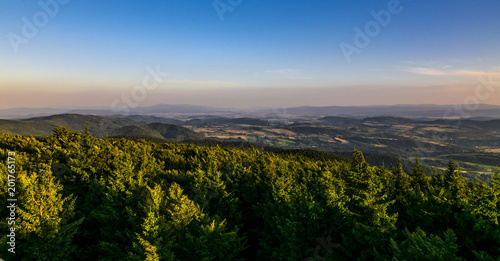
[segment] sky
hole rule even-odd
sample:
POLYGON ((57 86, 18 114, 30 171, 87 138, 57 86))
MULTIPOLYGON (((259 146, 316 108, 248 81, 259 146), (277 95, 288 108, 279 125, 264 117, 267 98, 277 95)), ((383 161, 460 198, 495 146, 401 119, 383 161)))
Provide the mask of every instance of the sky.
POLYGON ((0 8, 0 109, 22 107, 99 106, 146 106, 156 104, 186 104, 241 108, 254 107, 331 106, 413 104, 456 104, 471 103, 500 104, 500 1, 496 0, 386 0, 366 1, 314 0, 306 1, 284 0, 173 0, 151 1, 129 0, 86 1, 66 0, 1 0, 0 8))

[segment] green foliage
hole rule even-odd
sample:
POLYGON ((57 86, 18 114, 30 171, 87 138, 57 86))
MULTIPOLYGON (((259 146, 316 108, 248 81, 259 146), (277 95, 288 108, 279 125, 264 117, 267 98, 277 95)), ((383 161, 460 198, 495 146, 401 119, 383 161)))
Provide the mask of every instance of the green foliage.
POLYGON ((417 157, 415 161, 415 165, 412 171, 411 178, 411 183, 412 187, 418 188, 419 190, 423 191, 428 189, 428 179, 423 170, 420 164, 420 161, 418 157, 417 157))
POLYGON ((404 233, 406 239, 398 243, 391 239, 390 244, 391 249, 393 252, 392 260, 396 261, 401 260, 406 260, 425 261, 429 260, 438 261, 442 261, 463 260, 465 259, 455 256, 458 250, 458 246, 456 243, 457 238, 453 230, 449 229, 444 232, 444 240, 436 235, 432 235, 427 236, 425 232, 419 228, 415 232, 411 233, 405 228, 404 233))
MULTIPOLYGON (((69 260, 76 250, 76 246, 72 244, 72 240, 84 218, 74 219, 75 214, 74 209, 75 197, 71 195, 65 198, 61 193, 62 186, 54 177, 50 169, 50 165, 41 163, 34 166, 29 163, 33 162, 24 162, 33 170, 28 172, 22 171, 18 171, 16 179, 16 194, 17 202, 15 228, 17 247, 16 255, 21 256, 28 260, 69 260)), ((24 156, 16 157, 22 164, 24 156)), ((5 238, 2 238, 2 245, 6 245, 5 238)))
POLYGON ((158 123, 153 123, 143 126, 136 126, 134 125, 126 126, 113 130, 110 134, 110 136, 115 137, 121 137, 136 140, 134 139, 141 138, 151 139, 152 141, 161 140, 165 141, 168 140, 180 141, 190 139, 200 139, 204 137, 204 135, 193 131, 187 128, 175 125, 166 124, 158 123))
MULTIPOLYGON (((404 171, 401 163, 393 169, 370 166, 360 151, 355 149, 350 159, 308 150, 269 151, 246 148, 221 147, 216 144, 201 146, 186 144, 158 144, 143 140, 99 139, 92 136, 92 120, 83 133, 75 133, 65 128, 56 128, 47 139, 5 135, 0 135, 0 186, 7 188, 7 151, 16 151, 16 194, 18 201, 16 228, 18 248, 15 255, 7 252, 6 235, 1 238, 0 256, 6 260, 375 260, 495 260, 500 254, 500 173, 493 175, 489 184, 468 182, 451 160, 445 175, 439 173, 427 178, 418 159, 409 173, 404 171)), ((7 202, 8 195, 6 189, 0 191, 0 200, 7 202)), ((0 214, 8 218, 9 209, 1 207, 0 214)), ((11 228, 3 221, 0 227, 5 232, 11 228)))

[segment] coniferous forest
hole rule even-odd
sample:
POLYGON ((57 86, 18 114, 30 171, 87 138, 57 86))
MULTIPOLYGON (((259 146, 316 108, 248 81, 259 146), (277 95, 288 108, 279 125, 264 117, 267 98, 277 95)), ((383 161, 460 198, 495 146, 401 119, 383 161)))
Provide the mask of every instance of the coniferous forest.
MULTIPOLYGON (((134 141, 112 138, 98 139, 86 133, 71 132, 64 128, 55 128, 53 135, 43 138, 0 135, 1 202, 8 202, 9 152, 15 152, 16 242, 15 254, 10 253, 7 234, 2 234, 0 258, 7 260, 308 260, 500 260, 500 176, 497 172, 488 184, 470 181, 462 177, 460 168, 451 159, 447 170, 427 177, 417 159, 412 169, 404 170, 401 166, 375 167, 365 163, 362 152, 354 150, 351 158, 319 159, 304 153, 276 153, 253 149, 166 143, 158 144, 142 140, 134 141)), ((3 219, 1 230, 9 234, 8 218, 3 219)), ((9 217, 10 209, 3 206, 0 211, 3 217, 9 217)))

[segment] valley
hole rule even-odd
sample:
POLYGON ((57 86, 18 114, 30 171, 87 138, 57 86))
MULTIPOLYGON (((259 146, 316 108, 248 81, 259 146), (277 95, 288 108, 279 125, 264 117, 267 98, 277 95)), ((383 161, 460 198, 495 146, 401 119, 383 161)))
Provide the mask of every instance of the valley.
POLYGON ((370 164, 389 167, 395 167, 400 159, 404 169, 410 169, 418 156, 428 175, 435 171, 444 170, 449 159, 455 160, 463 170, 463 175, 472 180, 488 180, 500 163, 500 119, 475 120, 471 119, 444 119, 397 117, 393 116, 326 116, 295 114, 280 115, 265 113, 241 114, 211 112, 213 113, 168 114, 169 118, 147 114, 102 116, 96 115, 64 114, 13 120, 0 120, 0 132, 11 134, 30 135, 43 137, 51 134, 54 127, 63 126, 70 130, 83 132, 88 122, 90 133, 96 137, 124 138, 133 140, 144 139, 158 143, 167 142, 202 143, 209 141, 222 145, 235 144, 239 146, 251 146, 260 148, 297 149, 310 149, 334 153, 343 156, 349 156, 354 148, 361 150, 370 164))

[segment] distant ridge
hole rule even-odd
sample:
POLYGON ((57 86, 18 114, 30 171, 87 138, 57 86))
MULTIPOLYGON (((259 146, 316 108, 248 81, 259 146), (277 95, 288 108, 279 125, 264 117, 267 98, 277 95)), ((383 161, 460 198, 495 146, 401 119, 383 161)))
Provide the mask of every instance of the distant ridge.
POLYGON ((234 118, 266 118, 306 116, 316 117, 337 116, 356 118, 361 119, 361 118, 382 116, 438 119, 448 117, 466 116, 464 118, 500 119, 500 106, 495 105, 479 104, 475 110, 468 110, 462 107, 460 113, 456 113, 458 107, 454 105, 434 105, 430 104, 414 105, 385 105, 363 106, 305 106, 284 108, 282 116, 276 109, 268 108, 237 109, 233 108, 222 108, 182 104, 175 105, 165 104, 158 104, 156 105, 131 108, 123 111, 117 110, 107 107, 91 107, 71 109, 69 108, 17 108, 0 110, 0 119, 20 119, 57 114, 71 113, 101 116, 119 116, 117 115, 129 116, 140 115, 161 116, 173 118, 176 114, 189 115, 196 115, 195 118, 201 118, 201 114, 205 120, 210 114, 212 118, 224 116, 234 118))
POLYGON ((424 105, 389 105, 367 106, 336 106, 316 107, 308 106, 289 108, 286 109, 287 114, 321 116, 343 116, 350 117, 354 116, 361 117, 387 116, 398 117, 425 118, 441 118, 451 116, 467 115, 469 117, 477 117, 500 118, 500 106, 482 104, 475 110, 470 110, 462 109, 463 114, 457 113, 457 108, 453 105, 432 105, 426 104, 424 105))
POLYGON ((187 139, 193 140, 200 139, 204 138, 204 135, 193 131, 187 128, 175 125, 166 124, 160 123, 153 123, 143 126, 133 126, 135 125, 121 127, 112 131, 110 137, 128 137, 140 136, 144 137, 147 136, 162 139, 176 141, 189 140, 187 139))
POLYGON ((418 120, 406 118, 396 117, 389 116, 383 117, 384 116, 380 116, 376 117, 368 117, 360 121, 366 123, 371 122, 383 124, 394 124, 392 125, 400 124, 404 124, 416 122, 420 122, 418 120))
MULTIPOLYGON (((156 119, 149 116, 142 118, 140 116, 126 117, 107 117, 91 115, 69 114, 58 114, 56 115, 37 117, 21 120, 0 120, 0 133, 41 136, 47 136, 52 134, 55 127, 64 127, 72 131, 84 132, 88 122, 90 133, 97 137, 133 135, 149 136, 155 138, 171 140, 196 139, 203 138, 204 135, 195 132, 187 128, 175 125, 162 123, 144 123, 156 119)), ((168 122, 172 120, 163 118, 163 121, 168 122)))
POLYGON ((268 120, 264 120, 255 118, 250 118, 246 117, 242 118, 227 118, 217 117, 217 118, 195 119, 185 122, 188 124, 193 124, 198 125, 210 123, 223 124, 242 124, 247 125, 266 126, 270 126, 271 124, 268 120))

